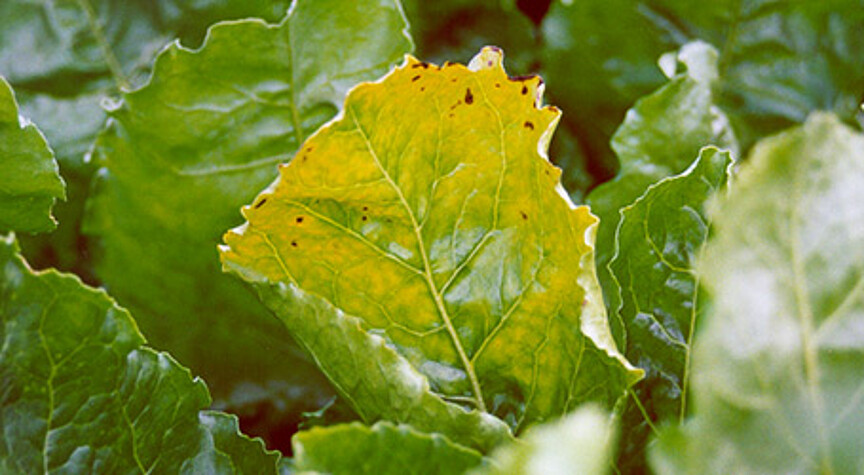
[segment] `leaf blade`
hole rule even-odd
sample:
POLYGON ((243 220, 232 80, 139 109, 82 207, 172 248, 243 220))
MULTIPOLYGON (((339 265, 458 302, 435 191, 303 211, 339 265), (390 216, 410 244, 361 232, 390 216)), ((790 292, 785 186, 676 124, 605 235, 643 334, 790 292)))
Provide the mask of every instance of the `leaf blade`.
POLYGON ((678 435, 673 432, 654 455, 656 465, 672 471, 697 470, 717 472, 721 466, 764 471, 855 471, 863 461, 850 438, 861 425, 860 374, 864 360, 860 333, 853 330, 861 321, 864 287, 860 283, 864 258, 859 247, 861 232, 858 182, 864 177, 864 137, 844 125, 832 114, 814 114, 805 124, 758 143, 736 182, 736 193, 719 201, 713 212, 717 231, 698 267, 715 302, 699 335, 701 343, 694 356, 694 391, 696 412, 678 435), (667 450, 675 447, 682 449, 680 458, 667 450), (753 445, 758 433, 759 440, 771 440, 768 444, 753 445))
MULTIPOLYGON (((327 326, 310 324, 290 312, 309 313, 303 299, 331 306, 331 322, 355 318, 354 329, 380 337, 413 376, 400 382, 406 371, 387 371, 379 384, 363 388, 362 400, 354 398, 355 408, 370 422, 382 418, 409 423, 423 431, 441 431, 459 443, 489 449, 480 438, 451 433, 451 414, 436 421, 425 412, 426 401, 409 414, 383 406, 379 398, 412 395, 410 401, 438 399, 428 389, 482 411, 487 407, 515 428, 562 413, 587 398, 613 404, 625 386, 639 376, 614 349, 593 268, 593 232, 596 221, 585 208, 575 208, 558 185, 560 173, 542 156, 559 113, 551 108, 537 108, 539 79, 508 79, 503 70, 499 51, 487 47, 472 62, 471 69, 452 64, 441 68, 411 59, 379 82, 357 86, 348 96, 344 116, 323 128, 305 144, 299 157, 281 169, 280 179, 243 210, 248 223, 226 234, 222 255, 224 267, 255 283, 266 300, 323 366, 337 372, 340 359, 370 369, 378 364, 368 351, 351 351, 346 356, 322 337, 327 326), (512 352, 507 343, 525 341, 525 352, 512 352), (559 234, 554 234, 552 221, 565 223, 559 234), (603 386, 592 383, 591 376, 609 379, 603 386), (570 271, 556 259, 570 260, 570 271), (546 254, 555 255, 555 264, 548 264, 546 254)), ((330 377, 343 392, 352 391, 351 372, 330 377)), ((439 399, 443 412, 457 413, 463 409, 439 399)), ((328 338, 344 338, 338 331, 328 338)))
POLYGON ((32 124, 19 117, 19 109, 11 86, 0 75, 0 172, 0 232, 15 231, 33 233, 53 230, 57 224, 50 212, 57 199, 65 200, 65 184, 59 174, 58 166, 53 153, 40 131, 32 124))
POLYGON ((205 385, 169 356, 146 347, 132 317, 102 291, 84 286, 77 277, 52 271, 33 272, 18 254, 13 236, 0 238, 0 306, 2 349, 0 372, 4 388, 0 418, 0 467, 12 472, 41 473, 104 471, 114 472, 155 471, 179 472, 244 473, 235 464, 246 464, 249 473, 275 472, 277 455, 265 452, 262 441, 251 441, 237 431, 236 418, 222 414, 207 412, 206 417, 221 419, 220 426, 199 423, 199 411, 211 402, 205 385), (241 450, 245 460, 231 456, 241 450))
POLYGON ((172 350, 172 354, 206 378, 216 398, 230 404, 246 404, 238 388, 253 384, 284 412, 314 410, 332 394, 332 389, 294 343, 283 327, 245 286, 220 272, 215 247, 223 230, 239 222, 236 208, 253 197, 251 190, 269 183, 277 163, 290 160, 302 139, 335 114, 347 87, 384 71, 412 47, 403 16, 396 0, 330 1, 300 1, 278 26, 252 19, 213 25, 202 48, 192 51, 175 43, 160 54, 148 85, 123 95, 124 102, 110 111, 114 122, 101 134, 93 155, 102 167, 88 205, 84 232, 99 239, 101 253, 95 258, 96 272, 120 301, 134 310, 142 329, 155 345, 172 350), (175 331, 179 323, 187 332, 175 331))

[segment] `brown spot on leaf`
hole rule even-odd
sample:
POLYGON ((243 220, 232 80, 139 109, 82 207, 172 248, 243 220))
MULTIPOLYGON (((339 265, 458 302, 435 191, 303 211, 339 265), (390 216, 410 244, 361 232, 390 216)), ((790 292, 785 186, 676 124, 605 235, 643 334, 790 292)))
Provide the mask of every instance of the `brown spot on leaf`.
POLYGON ((292 247, 298 247, 298 245, 297 241, 293 240, 292 240, 290 244, 291 244, 292 247))
POLYGON ((412 78, 412 82, 415 82, 421 78, 421 76, 420 75, 416 75, 412 78))
POLYGON ((528 89, 527 86, 523 85, 521 92, 522 95, 526 95, 528 93, 528 89))
POLYGON ((520 210, 520 214, 523 220, 528 220, 528 216, 525 212, 520 210))
POLYGON ((365 215, 364 214, 361 218, 364 222, 368 220, 368 217, 365 215))
POLYGON ((254 205, 254 208, 257 209, 264 205, 267 201, 267 198, 264 198, 254 205))
POLYGON ((472 93, 470 87, 466 89, 465 99, 465 103, 469 105, 473 103, 474 99, 474 97, 472 93))
POLYGON ((501 86, 501 84, 499 83, 495 83, 495 87, 498 88, 502 87, 501 86))
POLYGON ((525 128, 532 130, 534 130, 534 125, 533 123, 529 121, 525 121, 523 125, 524 125, 525 128))
POLYGON ((301 224, 303 222, 304 218, 303 216, 300 216, 296 217, 295 221, 297 224, 301 224))

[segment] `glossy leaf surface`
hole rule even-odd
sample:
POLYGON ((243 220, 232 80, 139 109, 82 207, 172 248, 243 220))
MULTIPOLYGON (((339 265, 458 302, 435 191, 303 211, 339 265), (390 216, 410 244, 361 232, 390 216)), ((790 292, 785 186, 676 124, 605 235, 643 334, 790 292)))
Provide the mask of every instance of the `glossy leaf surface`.
POLYGON ((93 156, 102 166, 89 206, 85 231, 99 238, 100 252, 96 259, 97 273, 116 298, 133 310, 143 331, 156 347, 165 349, 206 379, 216 397, 240 404, 250 390, 284 400, 298 399, 300 406, 286 408, 297 412, 313 409, 331 393, 323 377, 301 353, 283 327, 242 283, 221 273, 216 248, 223 230, 242 221, 236 210, 274 177, 277 163, 289 161, 302 140, 337 112, 348 86, 382 73, 412 48, 403 15, 394 0, 318 0, 297 2, 289 17, 277 27, 254 19, 213 26, 202 49, 193 52, 174 44, 158 57, 151 81, 141 89, 124 95, 122 104, 111 110, 113 122, 100 136, 93 156))
MULTIPOLYGON (((648 186, 664 178, 681 173, 690 165, 702 147, 711 144, 737 151, 737 145, 725 115, 715 107, 710 85, 716 78, 716 51, 709 45, 700 42, 688 44, 677 54, 677 62, 686 67, 685 71, 673 76, 668 84, 650 95, 640 99, 630 111, 613 138, 612 145, 621 163, 621 169, 615 179, 596 188, 587 198, 592 210, 601 218, 597 241, 598 275, 610 308, 618 308, 616 285, 611 279, 606 266, 614 253, 615 233, 620 219, 619 210, 629 205, 646 191, 648 186)), ((619 321, 613 316, 613 331, 619 344, 623 343, 623 330, 619 321)), ((670 55, 673 71, 676 61, 670 55)))
POLYGON ((501 435, 501 423, 486 413, 498 416, 518 432, 524 425, 557 416, 590 399, 610 406, 638 376, 617 351, 611 337, 593 265, 594 218, 585 207, 575 208, 559 186, 560 171, 543 156, 559 112, 551 107, 540 108, 539 78, 509 79, 502 69, 500 51, 487 47, 472 61, 470 69, 452 63, 441 68, 411 59, 377 83, 357 86, 347 98, 343 116, 313 135, 292 163, 281 168, 280 179, 243 211, 248 223, 226 234, 222 257, 224 266, 256 284, 264 298, 365 420, 388 419, 411 424, 423 431, 438 431, 467 446, 489 448, 490 432, 501 435), (455 401, 480 412, 465 412, 455 401))
POLYGON ((11 88, 4 78, 0 75, 0 232, 14 231, 25 232, 35 232, 50 231, 56 227, 56 223, 51 214, 51 210, 56 200, 65 198, 65 189, 63 180, 59 177, 58 166, 53 153, 39 130, 20 116, 18 106, 11 88))
POLYGON ((758 143, 736 180, 733 194, 723 197, 711 210, 716 231, 696 269, 712 297, 712 306, 699 329, 693 361, 694 416, 679 433, 667 434, 656 452, 655 465, 662 473, 855 473, 864 466, 859 435, 864 423, 864 333, 864 246, 864 187, 864 135, 841 124, 832 114, 815 114, 804 125, 758 143))
POLYGON ((664 179, 652 186, 632 204, 621 211, 621 221, 616 233, 616 252, 608 267, 620 293, 617 300, 622 304, 615 312, 625 328, 626 340, 624 352, 628 359, 645 371, 646 377, 633 388, 638 401, 629 400, 622 426, 622 446, 619 460, 626 464, 645 464, 644 447, 650 435, 650 428, 664 423, 682 421, 686 413, 689 387, 693 334, 700 316, 704 311, 704 296, 700 299, 700 281, 693 268, 708 237, 711 221, 706 215, 705 205, 709 199, 725 187, 729 178, 732 159, 729 153, 709 146, 701 151, 696 161, 682 174, 664 179))
POLYGON ((261 440, 250 440, 238 432, 236 418, 221 414, 198 412, 211 402, 206 387, 168 355, 143 346, 144 341, 130 315, 102 291, 84 286, 76 277, 52 271, 33 273, 18 254, 13 236, 0 238, 0 336, 3 340, 0 361, 0 471, 8 473, 275 473, 277 455, 265 452, 261 440))
POLYGON ((370 427, 358 423, 346 424, 304 431, 295 435, 292 442, 295 456, 292 460, 292 468, 298 472, 367 474, 371 475, 400 474, 460 474, 481 464, 483 459, 478 452, 455 444, 439 434, 428 434, 420 433, 408 426, 380 422, 370 427))

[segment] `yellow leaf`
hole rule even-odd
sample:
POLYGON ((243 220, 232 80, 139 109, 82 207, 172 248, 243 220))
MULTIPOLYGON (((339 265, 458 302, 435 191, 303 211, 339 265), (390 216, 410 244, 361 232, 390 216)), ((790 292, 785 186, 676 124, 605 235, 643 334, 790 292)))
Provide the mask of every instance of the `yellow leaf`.
POLYGON ((574 207, 559 184, 560 170, 549 163, 545 151, 561 112, 553 107, 541 107, 542 83, 538 77, 507 78, 498 48, 485 48, 468 66, 446 63, 442 68, 408 57, 405 63, 377 82, 359 85, 348 94, 343 114, 311 137, 288 165, 280 166, 280 178, 243 211, 248 223, 226 234, 222 254, 223 264, 258 285, 264 299, 315 358, 342 393, 366 420, 391 419, 447 433, 446 424, 429 419, 427 396, 408 403, 395 402, 405 387, 423 386, 440 403, 493 414, 517 431, 526 425, 559 415, 590 399, 610 406, 639 375, 619 354, 610 335, 593 262, 593 243, 597 220, 586 207, 574 207), (386 369, 379 361, 384 350, 395 353, 403 369, 386 369), (383 339, 383 349, 375 346, 375 339, 383 339))

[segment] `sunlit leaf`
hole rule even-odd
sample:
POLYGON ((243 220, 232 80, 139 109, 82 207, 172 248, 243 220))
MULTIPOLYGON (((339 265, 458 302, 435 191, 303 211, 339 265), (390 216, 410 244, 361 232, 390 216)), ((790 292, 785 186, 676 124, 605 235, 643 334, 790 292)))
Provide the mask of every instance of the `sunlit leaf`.
POLYGON ((617 431, 611 425, 611 420, 606 412, 592 405, 579 408, 559 420, 531 428, 521 440, 496 450, 484 466, 471 472, 472 475, 525 475, 576 474, 597 475, 609 472, 612 466, 612 455, 617 431))
POLYGON ((586 207, 575 208, 559 186, 560 172, 543 155, 560 112, 551 107, 537 107, 542 97, 538 78, 509 79, 502 69, 500 50, 487 48, 473 60, 470 69, 453 63, 441 68, 411 59, 377 83, 358 86, 349 94, 342 117, 314 134, 291 163, 281 168, 280 179, 243 211, 248 223, 226 234, 222 257, 224 266, 256 284, 264 301, 274 310, 365 420, 387 419, 408 423, 423 431, 440 431, 461 444, 487 448, 506 431, 492 413, 518 432, 524 425, 557 416, 590 399, 611 406, 638 375, 617 351, 611 337, 593 265, 593 234, 597 222, 586 207))
POLYGON ((712 305, 697 331, 693 367, 693 418, 679 431, 666 435, 655 453, 654 466, 663 473, 858 473, 864 465, 859 436, 864 423, 864 278, 864 187, 864 135, 841 124, 833 114, 816 114, 799 127, 760 142, 739 173, 732 193, 723 197, 711 210, 715 232, 696 268, 712 298, 712 305))

